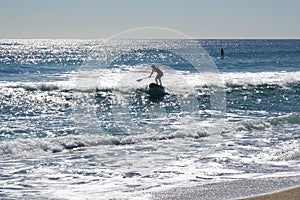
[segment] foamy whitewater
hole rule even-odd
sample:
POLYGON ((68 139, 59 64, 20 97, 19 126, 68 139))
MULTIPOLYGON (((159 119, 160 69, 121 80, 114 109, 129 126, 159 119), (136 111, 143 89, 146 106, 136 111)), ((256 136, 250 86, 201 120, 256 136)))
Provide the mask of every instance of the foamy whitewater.
POLYGON ((300 122, 300 40, 109 40, 24 40, 1 39, 0 45, 0 199, 151 199, 153 193, 178 187, 189 186, 201 186, 209 184, 229 181, 273 177, 287 177, 300 176, 300 150, 299 146, 300 122), (162 81, 168 94, 158 100, 150 99, 143 89, 150 83, 154 81, 154 76, 149 79, 151 64, 155 64, 165 72, 162 81), (221 47, 225 52, 224 59, 219 56, 221 47), (135 80, 143 78, 140 82, 135 80))

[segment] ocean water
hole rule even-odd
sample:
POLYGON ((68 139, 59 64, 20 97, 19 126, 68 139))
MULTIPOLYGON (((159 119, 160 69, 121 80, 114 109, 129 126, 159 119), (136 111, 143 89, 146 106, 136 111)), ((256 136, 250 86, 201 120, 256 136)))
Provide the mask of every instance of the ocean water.
POLYGON ((268 177, 291 177, 300 175, 300 97, 300 40, 52 40, 0 39, 0 199, 151 199, 153 192, 184 186, 202 185, 220 182, 268 177), (151 71, 151 64, 155 64, 165 72, 162 81, 168 93, 161 99, 150 99, 144 91, 144 87, 155 80, 147 78, 151 71), (224 59, 219 56, 221 47, 225 52, 224 59), (140 82, 135 80, 143 78, 140 82))

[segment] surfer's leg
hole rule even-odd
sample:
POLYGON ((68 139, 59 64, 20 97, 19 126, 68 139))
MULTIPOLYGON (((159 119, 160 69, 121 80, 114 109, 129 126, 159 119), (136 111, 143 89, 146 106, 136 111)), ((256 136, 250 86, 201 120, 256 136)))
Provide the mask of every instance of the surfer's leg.
POLYGON ((157 80, 159 80, 161 87, 162 85, 162 83, 160 78, 157 80))
POLYGON ((160 78, 159 73, 155 78, 156 84, 158 84, 158 79, 160 82, 160 78))
POLYGON ((162 74, 158 74, 156 77, 156 82, 158 85, 157 80, 158 79, 161 86, 162 86, 161 77, 164 75, 162 74))

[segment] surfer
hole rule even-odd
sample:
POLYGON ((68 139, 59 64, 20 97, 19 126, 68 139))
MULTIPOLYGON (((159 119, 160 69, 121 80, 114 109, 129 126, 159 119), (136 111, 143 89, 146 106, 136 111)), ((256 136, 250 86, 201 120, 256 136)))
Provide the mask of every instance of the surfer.
POLYGON ((155 71, 157 74, 155 78, 156 83, 157 85, 159 80, 160 86, 162 86, 161 77, 163 76, 163 72, 157 67, 153 64, 151 67, 152 67, 152 71, 149 77, 150 79, 152 75, 155 71))
POLYGON ((221 48, 221 57, 223 60, 224 56, 224 50, 225 49, 221 48))

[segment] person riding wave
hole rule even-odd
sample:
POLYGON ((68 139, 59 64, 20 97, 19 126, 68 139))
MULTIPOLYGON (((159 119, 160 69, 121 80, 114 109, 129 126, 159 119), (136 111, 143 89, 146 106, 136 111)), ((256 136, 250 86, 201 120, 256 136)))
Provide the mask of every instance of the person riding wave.
POLYGON ((152 71, 149 77, 150 79, 152 75, 155 71, 157 74, 155 78, 155 81, 157 85, 159 80, 160 86, 162 86, 161 77, 163 76, 163 72, 157 67, 153 64, 151 67, 152 67, 152 71))

